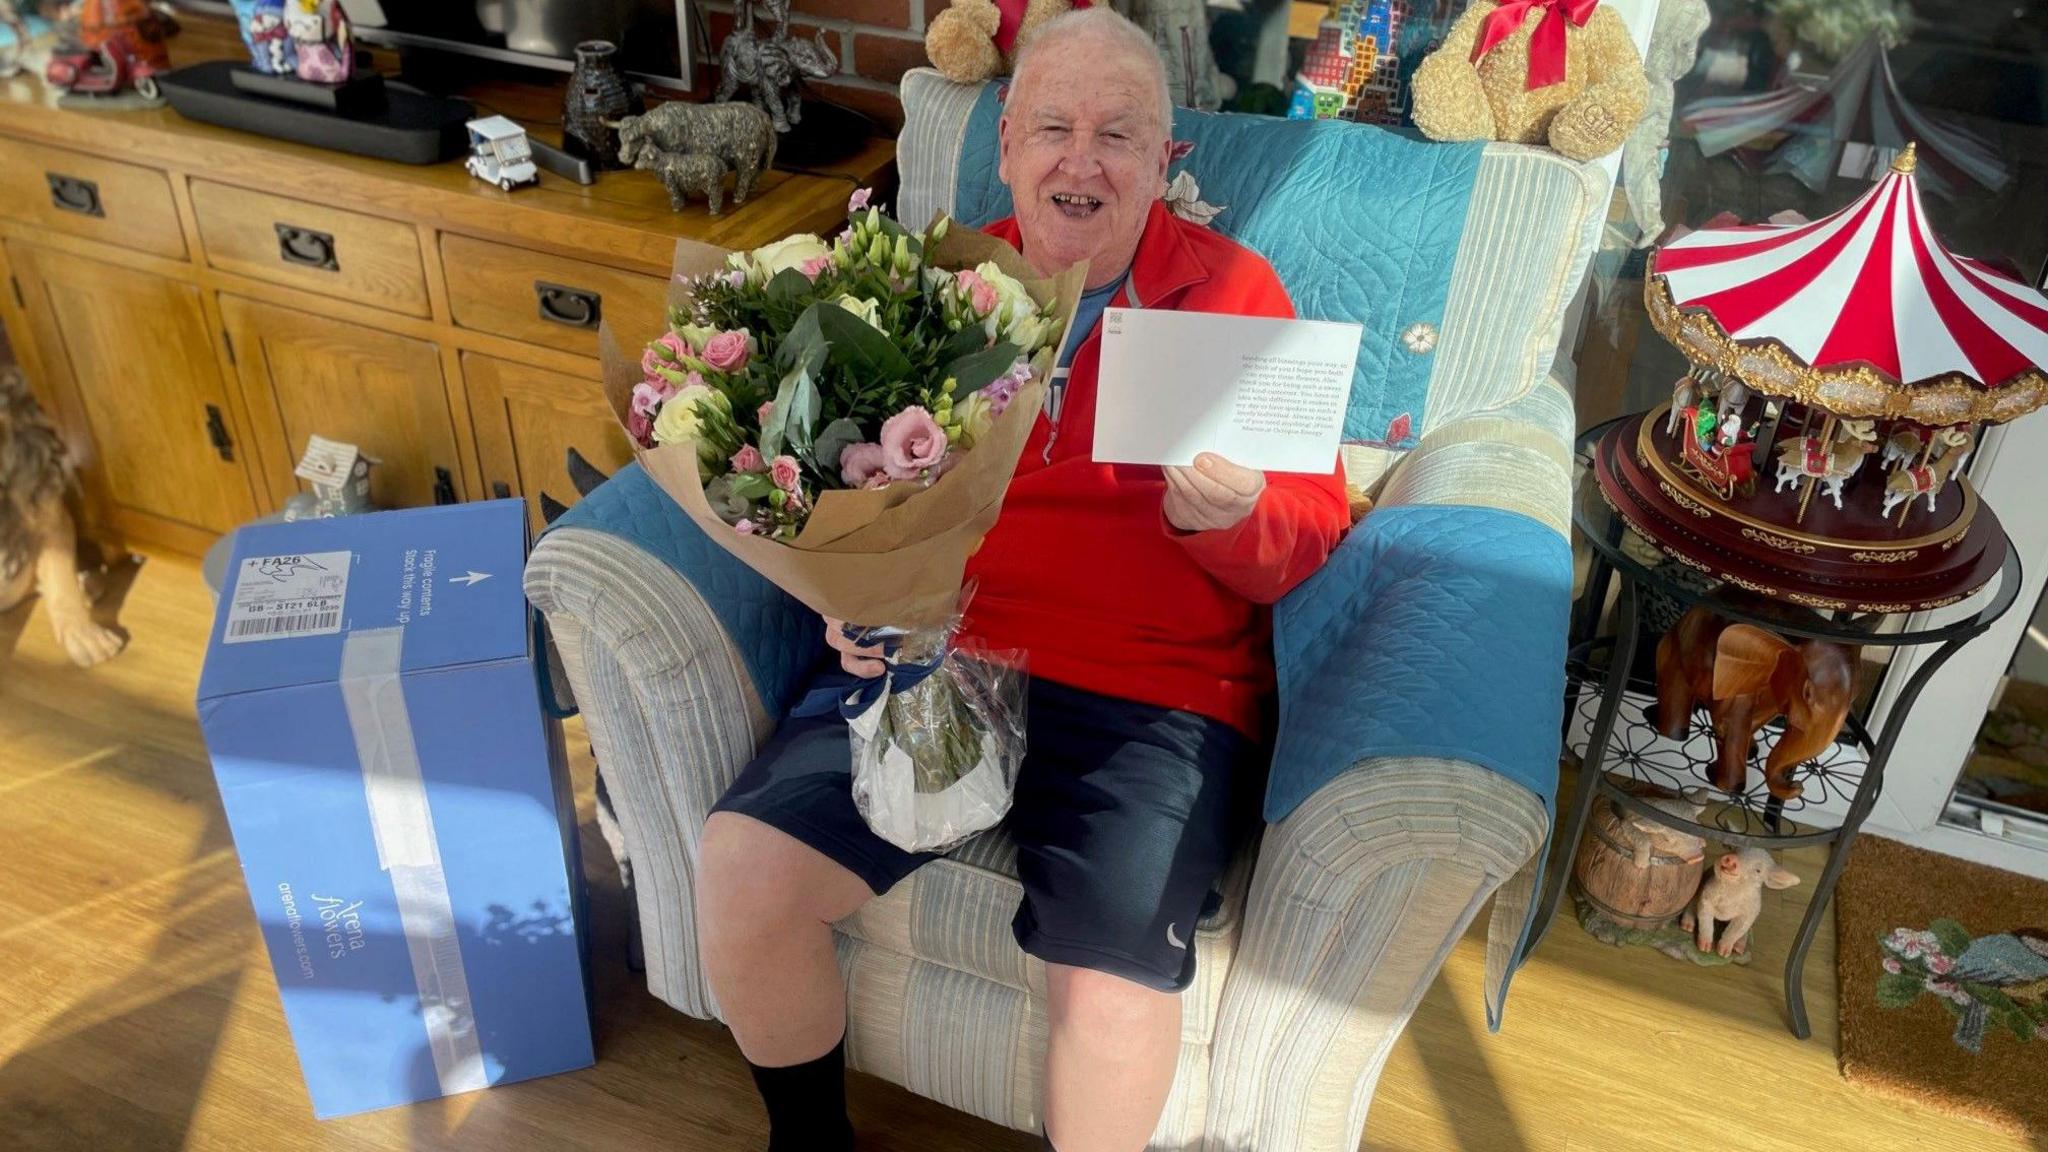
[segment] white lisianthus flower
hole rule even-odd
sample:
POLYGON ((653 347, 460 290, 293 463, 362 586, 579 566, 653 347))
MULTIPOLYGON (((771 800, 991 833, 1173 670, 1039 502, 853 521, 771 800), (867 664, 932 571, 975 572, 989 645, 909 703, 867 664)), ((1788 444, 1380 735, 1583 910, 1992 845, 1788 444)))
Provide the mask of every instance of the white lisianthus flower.
POLYGON ((1048 325, 1039 315, 1039 306, 1022 283, 1005 273, 993 262, 984 262, 975 269, 976 274, 997 292, 997 305, 984 319, 984 329, 990 341, 1005 340, 1027 351, 1035 350, 1046 338, 1048 325))
POLYGON ((881 321, 878 301, 871 298, 857 298, 849 294, 842 294, 833 303, 860 318, 876 330, 886 334, 887 330, 881 321))
POLYGON ((665 402, 653 425, 652 438, 659 445, 697 440, 701 436, 700 404, 715 406, 725 399, 722 395, 707 385, 699 384, 683 388, 665 402))
POLYGON ((812 234, 795 234, 770 244, 754 249, 743 257, 750 274, 759 281, 765 282, 783 270, 800 270, 806 263, 829 254, 830 250, 822 239, 812 234))
POLYGON ((926 266, 921 271, 923 289, 927 295, 938 296, 945 294, 953 280, 953 272, 940 268, 926 266))

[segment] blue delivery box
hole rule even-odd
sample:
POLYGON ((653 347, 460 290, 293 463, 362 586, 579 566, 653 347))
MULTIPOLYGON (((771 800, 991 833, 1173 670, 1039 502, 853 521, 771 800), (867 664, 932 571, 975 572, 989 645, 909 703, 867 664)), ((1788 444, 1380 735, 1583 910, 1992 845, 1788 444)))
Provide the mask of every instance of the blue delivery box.
POLYGON ((524 502, 501 501, 245 527, 236 536, 201 679, 197 711, 316 1116, 324 1119, 583 1067, 593 1063, 576 827, 559 723, 543 706, 535 632, 520 581, 528 545, 524 502))

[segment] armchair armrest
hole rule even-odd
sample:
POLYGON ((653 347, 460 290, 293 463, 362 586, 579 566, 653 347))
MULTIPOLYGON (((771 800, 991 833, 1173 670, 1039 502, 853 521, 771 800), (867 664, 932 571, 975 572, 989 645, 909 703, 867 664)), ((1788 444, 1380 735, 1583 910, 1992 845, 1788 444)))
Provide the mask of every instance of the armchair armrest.
POLYGON ((1524 394, 1506 405, 1461 417, 1432 430, 1390 471, 1377 506, 1452 505, 1495 508, 1528 516, 1568 539, 1575 415, 1571 393, 1553 376, 1540 380, 1524 394))
MULTIPOLYGON (((1352 1152, 1358 1145, 1376 1083, 1391 1048, 1447 957, 1490 895, 1521 873, 1543 843, 1549 821, 1542 800, 1528 789, 1477 765, 1448 759, 1381 758, 1358 763, 1331 780, 1265 834, 1260 848, 1239 949, 1231 962, 1215 1035, 1209 1107, 1210 1148, 1294 1148, 1304 1152, 1352 1152)), ((1496 921, 1511 900, 1496 899, 1496 921)))
POLYGON ((636 896, 649 991, 684 1013, 710 1020, 715 1014, 694 940, 694 873, 701 831, 708 812, 773 728, 800 671, 823 645, 815 617, 771 588, 736 586, 731 582, 753 576, 700 535, 680 510, 668 503, 634 467, 597 489, 537 542, 523 577, 527 596, 547 619, 613 804, 636 896))

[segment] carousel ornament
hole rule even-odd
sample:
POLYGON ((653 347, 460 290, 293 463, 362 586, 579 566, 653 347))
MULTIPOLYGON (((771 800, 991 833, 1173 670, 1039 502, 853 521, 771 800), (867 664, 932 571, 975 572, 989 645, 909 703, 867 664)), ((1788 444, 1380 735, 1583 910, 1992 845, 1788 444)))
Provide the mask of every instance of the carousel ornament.
POLYGON ((1963 474, 1985 425, 2010 421, 2048 403, 2048 297, 1982 261, 1950 253, 1931 227, 1916 182, 1917 148, 1908 141, 1885 176, 1848 207, 1818 220, 1701 229, 1662 246, 1651 257, 1645 297, 1652 324, 1695 365, 1674 387, 1670 406, 1619 424, 1595 460, 1604 494, 1641 533, 1669 553, 1738 585, 1778 590, 1788 599, 1825 610, 1896 612, 1951 603, 1989 582, 2004 558, 2005 535, 1963 474), (1765 459, 1774 466, 1772 484, 1751 482, 1765 459))

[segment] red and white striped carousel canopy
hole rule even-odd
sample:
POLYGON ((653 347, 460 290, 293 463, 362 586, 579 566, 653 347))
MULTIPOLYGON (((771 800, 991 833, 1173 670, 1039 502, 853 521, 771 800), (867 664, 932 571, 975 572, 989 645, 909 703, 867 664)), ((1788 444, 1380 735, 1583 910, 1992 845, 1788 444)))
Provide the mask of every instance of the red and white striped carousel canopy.
POLYGON ((1914 150, 1910 143, 1888 174, 1860 199, 1828 217, 1802 224, 1703 229, 1663 246, 1654 256, 1647 293, 1653 324, 1692 358, 1735 376, 1758 392, 1787 397, 1842 416, 1907 418, 1929 425, 2011 420, 2048 402, 2048 297, 1981 262, 1949 253, 1932 230, 1913 179, 1914 150))

